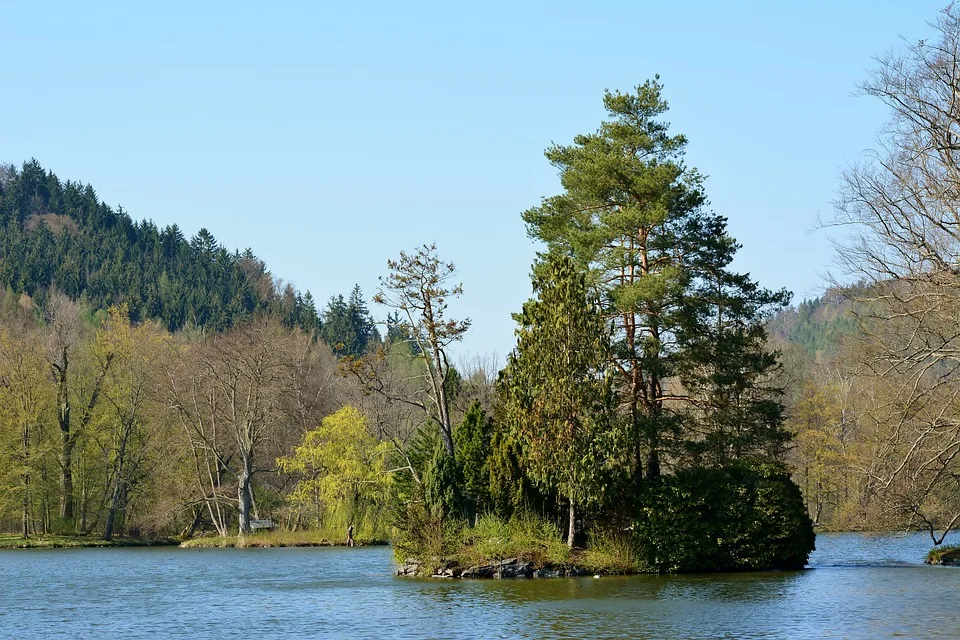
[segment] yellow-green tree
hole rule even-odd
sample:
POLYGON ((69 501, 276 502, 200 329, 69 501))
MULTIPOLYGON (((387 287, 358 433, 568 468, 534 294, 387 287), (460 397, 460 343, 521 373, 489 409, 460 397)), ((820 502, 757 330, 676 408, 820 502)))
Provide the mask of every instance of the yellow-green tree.
POLYGON ((92 349, 97 360, 111 360, 112 364, 104 380, 102 394, 104 400, 94 437, 103 462, 102 494, 104 498, 104 539, 110 540, 121 515, 126 509, 131 492, 146 478, 146 466, 153 443, 151 437, 161 435, 155 410, 148 395, 158 373, 158 362, 169 335, 150 322, 133 327, 130 321, 126 305, 109 308, 106 322, 97 332, 92 349))
POLYGON ((50 450, 43 431, 44 421, 52 408, 52 399, 46 376, 46 365, 36 332, 25 330, 14 333, 3 327, 0 331, 0 514, 19 511, 21 535, 25 538, 29 537, 33 500, 43 488, 40 481, 42 456, 50 450))
POLYGON ((386 461, 390 448, 387 443, 379 442, 370 434, 363 414, 354 407, 348 406, 323 419, 319 427, 305 434, 301 444, 296 447, 292 456, 279 458, 277 462, 282 472, 301 477, 287 499, 303 510, 311 510, 316 526, 359 525, 371 533, 379 527, 389 489, 390 481, 386 461))

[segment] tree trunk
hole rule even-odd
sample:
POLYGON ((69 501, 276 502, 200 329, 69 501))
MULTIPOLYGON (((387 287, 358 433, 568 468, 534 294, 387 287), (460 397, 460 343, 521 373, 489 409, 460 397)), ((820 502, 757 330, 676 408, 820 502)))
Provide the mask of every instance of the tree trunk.
POLYGON ((572 497, 569 500, 569 516, 568 527, 567 546, 572 549, 574 545, 574 540, 576 532, 576 518, 575 503, 572 497))
POLYGON ((70 527, 75 515, 73 494, 74 490, 72 471, 72 454, 74 443, 69 430, 69 409, 67 409, 66 423, 61 422, 61 450, 60 454, 61 476, 61 493, 60 516, 65 526, 70 527))
POLYGON ((239 532, 241 535, 250 533, 250 516, 252 501, 252 488, 253 462, 251 456, 246 456, 239 476, 238 492, 239 504, 239 532))
POLYGON ((24 470, 22 476, 23 481, 22 510, 22 523, 21 532, 24 539, 29 538, 29 487, 30 483, 29 462, 29 427, 28 423, 24 426, 23 433, 23 460, 24 470))
POLYGON ((109 541, 112 539, 116 516, 122 495, 122 482, 119 478, 115 485, 112 495, 104 530, 104 540, 109 541))
POLYGON ((113 531, 117 512, 125 494, 124 466, 126 455, 126 450, 133 427, 133 416, 130 419, 125 421, 123 434, 121 440, 117 456, 115 476, 115 484, 111 499, 105 528, 104 539, 108 541, 112 539, 113 531))
POLYGON ((58 408, 57 416, 61 439, 60 463, 61 467, 61 491, 60 518, 68 523, 74 519, 74 513, 72 461, 73 440, 71 436, 70 413, 70 407, 67 382, 67 355, 64 351, 62 358, 63 366, 55 369, 56 373, 58 408))
POLYGON ((660 467, 659 454, 656 448, 651 447, 647 457, 646 474, 646 478, 649 480, 654 480, 660 477, 661 473, 660 467))

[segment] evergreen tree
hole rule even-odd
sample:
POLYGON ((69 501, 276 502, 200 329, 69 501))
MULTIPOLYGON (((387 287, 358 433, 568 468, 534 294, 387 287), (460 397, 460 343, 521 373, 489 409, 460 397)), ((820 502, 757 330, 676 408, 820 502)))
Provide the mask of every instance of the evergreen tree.
POLYGON ((577 508, 601 500, 606 489, 612 488, 610 473, 620 453, 618 434, 613 424, 607 353, 609 336, 603 318, 590 298, 584 276, 570 258, 550 257, 541 265, 534 280, 535 299, 527 302, 517 319, 520 325, 517 330, 518 343, 499 380, 505 420, 521 446, 526 472, 543 488, 556 491, 567 500, 569 513, 568 546, 574 545, 577 508))
POLYGON ((470 502, 471 511, 475 514, 484 511, 489 503, 489 465, 488 460, 491 455, 492 424, 490 419, 477 400, 470 405, 462 421, 454 431, 454 439, 457 461, 461 467, 463 478, 463 488, 470 502))
POLYGON ((225 329, 260 312, 274 313, 310 332, 316 329, 316 312, 312 300, 284 309, 284 301, 265 266, 250 251, 229 253, 207 229, 202 229, 189 242, 175 224, 160 231, 151 221, 134 222, 122 207, 115 210, 101 203, 91 186, 61 180, 34 161, 26 162, 20 170, 5 167, 0 192, 0 284, 30 296, 41 306, 48 290, 54 288, 74 299, 82 297, 94 308, 107 309, 113 304, 126 303, 132 321, 156 318, 174 332, 189 323, 199 328, 225 329))
MULTIPOLYGON (((697 378, 688 370, 705 362, 700 355, 729 336, 728 330, 712 331, 711 321, 720 312, 731 326, 740 325, 753 336, 760 317, 756 309, 782 304, 788 294, 761 290, 746 277, 728 270, 738 244, 728 235, 724 218, 708 211, 702 176, 682 161, 687 138, 669 133, 667 123, 657 119, 668 110, 656 78, 637 87, 634 93, 606 92, 603 103, 610 117, 596 132, 575 137, 572 145, 555 145, 546 151, 547 158, 558 168, 564 192, 523 213, 529 235, 546 243, 550 255, 570 255, 588 274, 589 285, 600 295, 604 315, 614 326, 611 365, 618 374, 622 408, 630 424, 634 476, 638 481, 645 466, 647 478, 659 477, 664 450, 679 433, 696 398, 680 383, 697 378), (702 295, 719 285, 721 295, 703 300, 702 295)), ((732 353, 724 361, 733 367, 737 362, 758 368, 743 382, 749 386, 769 365, 763 357, 750 362, 732 353)), ((752 350, 756 341, 747 340, 752 350)))

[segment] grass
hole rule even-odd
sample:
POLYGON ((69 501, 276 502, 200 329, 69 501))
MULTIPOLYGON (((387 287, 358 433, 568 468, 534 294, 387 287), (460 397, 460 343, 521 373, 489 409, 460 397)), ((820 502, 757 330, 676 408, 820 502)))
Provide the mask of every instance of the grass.
POLYGON ((596 531, 590 537, 590 541, 587 548, 581 553, 580 562, 583 567, 594 573, 606 575, 619 574, 634 574, 646 571, 635 545, 628 535, 614 533, 602 531, 596 531))
POLYGON ((484 515, 479 518, 473 527, 462 525, 459 548, 452 554, 459 565, 466 567, 479 565, 510 558, 532 563, 535 568, 550 566, 567 566, 571 560, 571 552, 562 539, 559 529, 553 524, 533 515, 525 515, 505 521, 492 515, 484 515))
POLYGON ((449 521, 441 525, 437 520, 428 518, 415 522, 420 526, 413 533, 401 538, 401 543, 394 546, 394 553, 398 563, 403 564, 408 558, 419 560, 419 575, 432 575, 441 570, 453 570, 454 575, 469 568, 487 566, 509 559, 530 563, 533 569, 585 570, 593 574, 605 575, 642 573, 648 571, 630 534, 623 531, 595 530, 589 534, 587 548, 571 549, 566 545, 563 534, 556 523, 533 514, 523 514, 507 520, 488 514, 479 517, 472 527, 462 521, 449 521))
MULTIPOLYGON (((214 536, 197 537, 184 541, 180 546, 186 548, 227 548, 231 547, 242 548, 302 547, 337 546, 347 546, 342 531, 334 532, 321 530, 287 531, 276 530, 259 532, 243 536, 230 536, 226 537, 214 536)), ((355 537, 356 546, 384 545, 388 544, 386 540, 373 538, 355 537)))
POLYGON ((960 565, 960 545, 936 546, 928 552, 926 559, 926 563, 930 564, 945 565, 960 565))
POLYGON ((508 559, 531 563, 533 569, 557 569, 566 570, 576 568, 603 575, 640 573, 645 571, 640 556, 628 534, 598 531, 593 533, 586 549, 570 549, 566 544, 561 531, 555 523, 529 513, 505 521, 490 514, 479 517, 472 527, 461 521, 446 524, 443 531, 421 536, 415 540, 409 540, 403 549, 394 549, 399 563, 409 557, 421 560, 421 573, 431 575, 441 568, 459 570, 490 565, 508 559))
POLYGON ((180 541, 170 538, 165 538, 150 540, 140 538, 122 537, 114 537, 111 541, 106 541, 99 537, 95 536, 67 535, 36 535, 25 539, 18 535, 0 534, 0 549, 57 548, 117 547, 157 546, 164 545, 176 545, 180 541))

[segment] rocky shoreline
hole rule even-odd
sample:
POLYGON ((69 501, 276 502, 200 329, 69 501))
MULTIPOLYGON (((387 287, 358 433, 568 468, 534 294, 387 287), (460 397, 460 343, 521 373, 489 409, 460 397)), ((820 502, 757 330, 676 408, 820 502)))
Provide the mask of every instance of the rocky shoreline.
POLYGON ((546 566, 535 569, 533 563, 513 558, 504 559, 464 568, 451 561, 443 561, 434 569, 429 569, 421 562, 413 558, 408 558, 398 566, 395 575, 402 577, 429 577, 443 579, 501 579, 579 577, 592 575, 590 571, 576 566, 546 566))
POLYGON ((928 553, 926 560, 926 564, 948 566, 960 566, 960 546, 954 545, 950 546, 935 548, 928 553))

